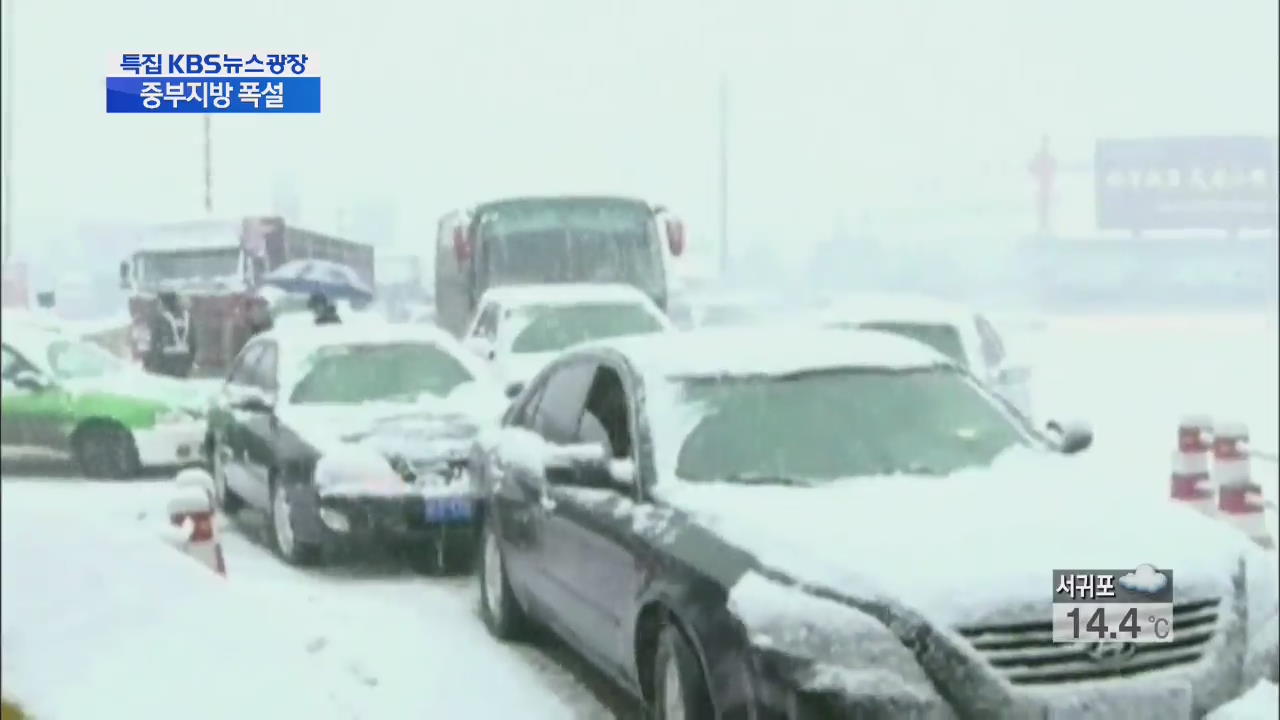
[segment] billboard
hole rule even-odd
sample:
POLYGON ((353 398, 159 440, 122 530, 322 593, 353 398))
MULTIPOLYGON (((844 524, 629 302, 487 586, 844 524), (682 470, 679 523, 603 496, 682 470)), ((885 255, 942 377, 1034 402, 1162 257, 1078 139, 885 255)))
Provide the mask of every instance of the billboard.
POLYGON ((1275 228, 1277 220, 1277 162, 1275 141, 1265 137, 1234 136, 1127 139, 1099 139, 1095 151, 1095 177, 1097 222, 1099 229, 1156 230, 1216 229, 1230 230, 1275 228))

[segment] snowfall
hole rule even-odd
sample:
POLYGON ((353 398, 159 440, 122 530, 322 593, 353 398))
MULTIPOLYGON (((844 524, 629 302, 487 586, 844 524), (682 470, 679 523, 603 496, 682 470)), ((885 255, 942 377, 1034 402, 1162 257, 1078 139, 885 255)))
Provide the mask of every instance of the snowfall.
MULTIPOLYGON (((4 694, 42 720, 259 717, 364 718, 452 717, 595 718, 624 713, 597 677, 547 644, 505 645, 491 639, 477 615, 475 582, 469 577, 429 577, 390 560, 297 570, 277 561, 264 546, 260 519, 243 517, 218 521, 228 574, 221 578, 167 541, 165 509, 174 487, 164 476, 121 483, 85 483, 63 466, 54 477, 22 460, 6 461, 0 493, 0 577, 4 694)), ((1115 481, 1166 494, 1177 419, 1190 413, 1248 424, 1254 448, 1276 451, 1278 332, 1275 317, 1206 315, 1171 317, 1048 317, 1006 325, 1008 345, 1035 366, 1036 407, 1047 416, 1088 419, 1096 434, 1092 460, 1115 468, 1115 481)), ((1280 690, 1265 682, 1211 716, 1214 720, 1278 717, 1280 690)), ((1256 460, 1253 474, 1272 503, 1277 499, 1276 466, 1256 460)), ((1277 517, 1267 517, 1274 537, 1277 517)))

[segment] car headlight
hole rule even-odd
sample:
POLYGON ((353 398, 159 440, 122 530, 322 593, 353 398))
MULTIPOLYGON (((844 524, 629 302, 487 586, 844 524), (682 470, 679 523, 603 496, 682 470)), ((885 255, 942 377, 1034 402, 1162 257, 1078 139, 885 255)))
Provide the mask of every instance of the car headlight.
POLYGON ((743 622, 758 659, 770 673, 785 681, 801 701, 844 708, 871 707, 924 710, 946 706, 913 653, 882 622, 853 607, 831 599, 822 598, 791 585, 750 572, 737 582, 729 595, 729 609, 743 622))
POLYGON ((384 456, 364 446, 347 444, 335 447, 326 452, 315 465, 314 480, 317 487, 330 489, 342 486, 369 489, 399 489, 404 487, 406 482, 395 470, 384 456))

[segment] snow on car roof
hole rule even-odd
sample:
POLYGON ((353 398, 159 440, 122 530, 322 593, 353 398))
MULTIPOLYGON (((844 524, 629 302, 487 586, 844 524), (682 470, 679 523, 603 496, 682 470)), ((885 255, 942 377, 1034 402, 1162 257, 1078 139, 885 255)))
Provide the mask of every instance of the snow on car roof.
POLYGON ((254 338, 255 343, 260 339, 276 341, 281 355, 282 381, 286 386, 297 379, 296 374, 308 357, 321 348, 368 344, 420 343, 434 344, 450 353, 477 379, 488 379, 489 369, 462 346, 455 338, 439 327, 423 324, 391 323, 371 321, 362 323, 350 322, 327 325, 309 325, 276 327, 254 338))
POLYGON ((611 349, 625 356, 643 374, 670 378, 727 375, 786 374, 808 370, 848 367, 883 368, 910 368, 952 364, 947 358, 925 345, 887 333, 872 331, 852 332, 826 329, 790 328, 713 328, 671 333, 631 336, 595 342, 582 346, 611 349))
POLYGON ((437 326, 378 322, 361 323, 339 323, 328 325, 307 324, 278 327, 264 333, 260 337, 275 339, 282 347, 294 348, 302 352, 326 346, 364 344, 386 344, 406 342, 423 342, 439 344, 453 350, 465 352, 455 338, 437 326))
POLYGON ((961 304, 929 296, 905 294, 861 294, 841 296, 818 314, 823 324, 879 322, 895 322, 963 325, 975 314, 973 310, 961 304))
POLYGON ((502 286, 488 290, 482 297, 481 304, 488 302, 497 302, 505 306, 538 305, 568 305, 605 302, 649 302, 647 296, 639 290, 629 285, 608 283, 559 283, 557 284, 535 284, 502 286))

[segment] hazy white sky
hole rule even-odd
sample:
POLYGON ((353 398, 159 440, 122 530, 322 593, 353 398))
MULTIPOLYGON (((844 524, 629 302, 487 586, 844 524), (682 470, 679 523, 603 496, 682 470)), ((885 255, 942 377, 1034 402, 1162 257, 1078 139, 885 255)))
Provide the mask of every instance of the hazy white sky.
POLYGON ((16 243, 40 244, 84 221, 142 221, 202 216, 201 120, 195 116, 105 115, 103 79, 121 52, 301 51, 311 55, 323 72, 323 112, 320 116, 214 117, 215 212, 230 215, 271 210, 274 188, 290 186, 299 199, 302 224, 329 231, 379 207, 395 209, 399 243, 430 242, 436 218, 452 206, 509 192, 622 190, 642 194, 683 211, 693 227, 692 242, 709 249, 716 234, 716 77, 723 70, 731 78, 731 229, 736 242, 775 244, 783 254, 805 250, 831 229, 833 216, 966 205, 1013 207, 1015 223, 1031 224, 1031 190, 1024 166, 1045 131, 1065 161, 1088 161, 1095 136, 1206 133, 1277 133, 1277 3, 1273 0, 1107 0, 944 3, 834 0, 752 1, 507 0, 318 2, 314 0, 224 0, 216 8, 163 0, 5 0, 5 22, 16 29, 14 202, 16 243))

